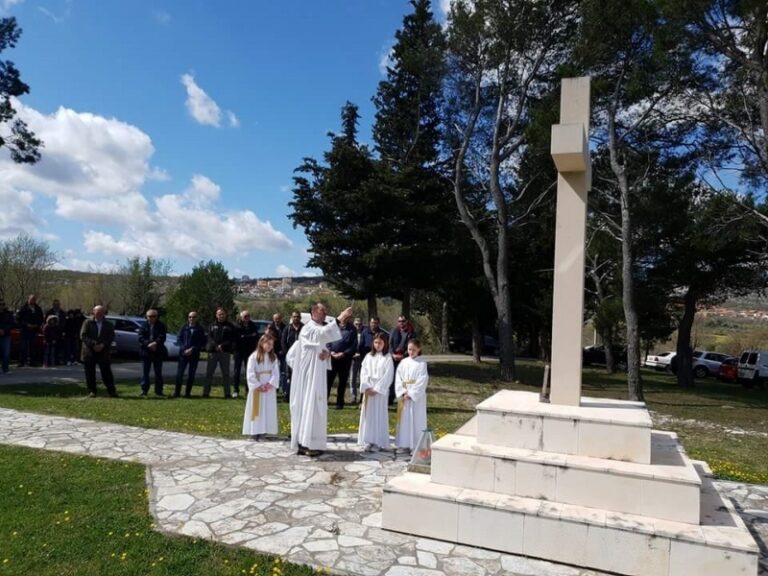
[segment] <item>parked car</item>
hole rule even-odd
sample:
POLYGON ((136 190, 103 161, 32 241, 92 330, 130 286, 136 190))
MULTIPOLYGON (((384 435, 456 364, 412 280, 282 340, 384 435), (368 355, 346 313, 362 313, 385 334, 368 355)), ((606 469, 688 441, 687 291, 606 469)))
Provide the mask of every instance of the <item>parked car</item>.
MULTIPOLYGON (((32 344, 31 358, 32 362, 42 362, 44 347, 44 340, 42 332, 38 332, 32 344)), ((10 333, 11 337, 11 343, 10 358, 16 362, 19 358, 19 353, 21 346, 21 332, 19 328, 12 328, 10 333)))
POLYGON ((768 378, 768 351, 762 350, 748 350, 743 352, 740 356, 738 364, 738 378, 742 385, 750 389, 756 385, 762 388, 768 378))
POLYGON ((718 379, 724 382, 734 382, 738 381, 738 359, 734 358, 728 358, 721 363, 718 375, 718 379))
MULTIPOLYGON (((722 353, 707 351, 694 351, 692 359, 692 369, 695 378, 705 378, 711 375, 718 375, 723 361, 733 357, 722 353)), ((678 362, 677 355, 670 364, 671 370, 677 374, 678 362)))
MULTIPOLYGON (((129 316, 107 315, 105 318, 113 324, 115 329, 115 344, 113 350, 118 353, 127 354, 138 354, 139 350, 138 335, 139 330, 146 321, 144 318, 136 316, 129 316)), ((168 358, 178 358, 179 354, 179 348, 176 335, 169 332, 167 335, 165 345, 168 352, 168 358)))
MULTIPOLYGON (((606 352, 604 344, 595 346, 588 346, 583 349, 582 354, 582 366, 588 366, 595 364, 606 365, 606 352)), ((626 349, 615 345, 612 349, 616 369, 623 371, 627 369, 628 364, 627 359, 627 353, 626 349)))
MULTIPOLYGON (((471 353, 473 348, 471 335, 457 335, 449 337, 448 342, 449 351, 457 353, 471 353)), ((488 335, 482 335, 482 347, 481 354, 486 355, 498 356, 499 352, 499 344, 496 338, 488 335)))
POLYGON ((710 375, 715 375, 719 374, 721 364, 726 360, 734 357, 724 354, 715 352, 703 351, 695 351, 693 354, 693 372, 695 377, 700 378, 704 378, 710 375))
POLYGON ((647 355, 644 364, 647 367, 662 371, 668 371, 671 369, 670 365, 673 359, 676 355, 676 352, 667 351, 652 355, 647 355))

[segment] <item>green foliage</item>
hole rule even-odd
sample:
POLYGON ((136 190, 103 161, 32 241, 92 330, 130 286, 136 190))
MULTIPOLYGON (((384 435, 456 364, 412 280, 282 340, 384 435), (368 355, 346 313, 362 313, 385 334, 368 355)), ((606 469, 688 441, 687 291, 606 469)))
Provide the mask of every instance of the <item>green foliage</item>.
MULTIPOLYGON (((29 86, 21 80, 19 72, 12 61, 0 60, 0 124, 9 127, 0 138, 0 147, 7 147, 13 162, 35 164, 40 158, 39 148, 44 144, 28 128, 25 122, 15 117, 17 113, 13 106, 12 99, 29 93, 29 86)), ((14 17, 0 18, 0 53, 9 48, 15 47, 21 35, 22 31, 14 17)))
POLYGON ((192 272, 181 277, 178 285, 168 298, 167 307, 167 322, 170 328, 175 330, 185 323, 188 312, 194 310, 198 312, 200 325, 206 325, 214 321, 216 309, 220 307, 226 309, 232 318, 235 311, 233 290, 231 282, 227 271, 221 263, 210 260, 206 262, 201 262, 193 268, 192 272))
POLYGON ((381 248, 387 234, 388 221, 380 216, 388 212, 388 202, 384 196, 373 193, 370 186, 375 169, 373 160, 367 148, 356 142, 357 106, 347 101, 342 110, 343 135, 331 135, 331 149, 324 154, 325 165, 306 157, 304 163, 295 170, 294 200, 289 204, 294 211, 289 215, 295 227, 301 226, 308 238, 312 255, 307 265, 322 269, 324 275, 336 288, 349 297, 363 298, 376 293, 377 287, 385 278, 378 265, 378 259, 382 252, 381 248))
POLYGON ((147 256, 144 260, 138 257, 130 258, 119 268, 117 276, 117 287, 122 296, 123 314, 141 316, 149 309, 159 307, 163 296, 160 280, 170 273, 172 266, 170 261, 147 256))

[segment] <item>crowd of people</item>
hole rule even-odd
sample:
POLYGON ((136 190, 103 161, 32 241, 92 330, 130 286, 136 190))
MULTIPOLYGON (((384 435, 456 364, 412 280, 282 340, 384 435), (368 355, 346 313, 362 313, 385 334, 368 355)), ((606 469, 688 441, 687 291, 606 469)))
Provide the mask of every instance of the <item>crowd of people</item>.
MULTIPOLYGON (((199 313, 191 310, 177 337, 179 352, 173 397, 191 397, 201 353, 207 353, 206 372, 201 396, 210 398, 215 372, 220 371, 224 398, 240 398, 240 382, 244 371, 247 391, 242 433, 256 440, 278 433, 278 393, 290 403, 291 443, 297 453, 317 457, 327 446, 327 412, 331 394, 336 384, 335 409, 343 409, 350 384, 352 404, 360 407, 358 443, 370 452, 389 447, 389 407, 397 401, 395 446, 407 450, 415 448, 426 425, 426 390, 429 374, 412 324, 401 314, 391 334, 382 329, 378 317, 371 317, 367 325, 348 308, 340 313, 335 322, 326 322, 327 309, 321 302, 312 306, 309 320, 303 324, 300 311, 294 311, 287 325, 278 312, 263 332, 245 309, 230 323, 226 309, 217 308, 214 321, 206 328, 199 324, 199 313)), ((63 311, 57 299, 45 315, 32 294, 14 316, 0 301, 0 348, 3 372, 9 372, 10 328, 20 328, 20 366, 31 362, 33 341, 42 332, 45 343, 44 366, 82 361, 89 398, 97 395, 96 366, 109 396, 118 396, 111 369, 111 349, 115 334, 113 325, 105 318, 106 308, 95 306, 89 319, 78 310, 63 311)), ((151 379, 156 397, 166 397, 162 366, 167 357, 166 339, 168 332, 156 309, 149 309, 138 333, 138 349, 142 364, 140 396, 148 397, 151 379)))
POLYGON ((80 308, 65 310, 61 306, 59 300, 53 300, 51 308, 44 312, 38 303, 36 295, 30 295, 27 300, 15 313, 9 309, 4 301, 0 300, 0 356, 2 360, 2 373, 6 374, 10 373, 11 345, 11 330, 17 328, 19 333, 18 350, 18 365, 22 367, 28 365, 35 365, 35 340, 42 336, 44 345, 43 350, 42 366, 46 368, 61 364, 74 365, 80 358, 81 343, 80 336, 82 326, 86 319, 85 315, 80 308))

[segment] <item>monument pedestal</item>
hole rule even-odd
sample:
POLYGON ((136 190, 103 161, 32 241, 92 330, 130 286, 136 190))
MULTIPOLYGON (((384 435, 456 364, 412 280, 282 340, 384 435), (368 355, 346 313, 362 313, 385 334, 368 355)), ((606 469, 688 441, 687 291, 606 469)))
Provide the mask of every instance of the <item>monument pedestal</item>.
POLYGON ((539 403, 537 393, 502 391, 477 406, 477 416, 455 434, 445 436, 432 445, 432 475, 407 473, 392 480, 384 487, 382 525, 386 529, 634 576, 724 576, 757 574, 758 547, 730 502, 716 491, 706 464, 689 460, 673 433, 652 431, 650 416, 642 403, 583 398, 581 407, 539 403))

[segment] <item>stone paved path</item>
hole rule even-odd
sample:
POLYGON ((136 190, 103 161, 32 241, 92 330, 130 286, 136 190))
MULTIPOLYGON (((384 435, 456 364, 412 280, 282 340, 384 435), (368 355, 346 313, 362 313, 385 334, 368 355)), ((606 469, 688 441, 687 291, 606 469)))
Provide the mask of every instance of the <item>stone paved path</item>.
MULTIPOLYGON (((0 443, 95 456, 146 464, 151 510, 159 530, 210 539, 284 557, 288 561, 329 568, 335 573, 368 576, 602 576, 599 572, 384 531, 380 527, 381 488, 387 479, 405 469, 405 459, 390 452, 371 454, 361 452, 351 436, 334 437, 328 452, 317 460, 294 455, 284 440, 257 442, 221 439, 67 418, 33 414, 0 408, 0 443)), ((762 546, 761 576, 768 576, 768 487, 725 482, 719 483, 733 499, 762 546)))

